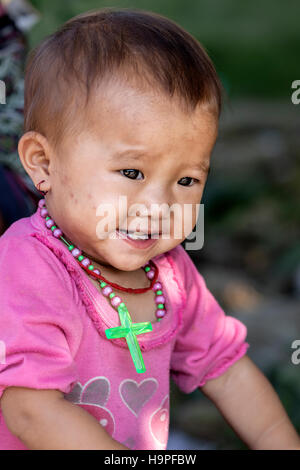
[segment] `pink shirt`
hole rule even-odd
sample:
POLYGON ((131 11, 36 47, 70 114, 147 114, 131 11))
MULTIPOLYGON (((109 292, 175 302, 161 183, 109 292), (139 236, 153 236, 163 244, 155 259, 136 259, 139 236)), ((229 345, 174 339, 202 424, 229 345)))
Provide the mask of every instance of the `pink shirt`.
MULTIPOLYGON (((182 246, 179 245, 170 251, 152 258, 159 268, 159 280, 163 284, 167 314, 161 321, 153 323, 153 331, 137 336, 147 372, 140 374, 136 372, 127 344, 124 338, 108 340, 105 335, 105 329, 120 325, 118 313, 98 290, 62 242, 54 238, 37 211, 31 217, 20 219, 11 226, 0 239, 0 297, 1 301, 0 334, 0 397, 7 386, 19 386, 40 389, 57 389, 65 394, 65 398, 77 404, 94 416, 113 438, 132 449, 166 449, 168 437, 170 375, 183 393, 189 393, 202 386, 210 379, 220 376, 236 361, 245 354, 249 346, 245 341, 247 330, 244 324, 235 318, 226 315, 206 286, 205 281, 182 246)), ((27 449, 20 440, 8 431, 0 409, 0 450, 27 449)))

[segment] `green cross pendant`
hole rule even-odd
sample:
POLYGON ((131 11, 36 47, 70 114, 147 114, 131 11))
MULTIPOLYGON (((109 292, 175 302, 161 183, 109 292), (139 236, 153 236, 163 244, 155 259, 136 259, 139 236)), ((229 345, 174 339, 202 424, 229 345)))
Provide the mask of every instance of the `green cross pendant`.
POLYGON ((118 310, 121 326, 117 327, 110 328, 105 330, 106 337, 109 339, 120 338, 124 337, 126 339, 130 353, 134 363, 137 372, 142 373, 146 371, 139 344, 137 340, 136 335, 152 331, 152 326, 151 322, 133 323, 127 308, 123 302, 119 305, 118 310))

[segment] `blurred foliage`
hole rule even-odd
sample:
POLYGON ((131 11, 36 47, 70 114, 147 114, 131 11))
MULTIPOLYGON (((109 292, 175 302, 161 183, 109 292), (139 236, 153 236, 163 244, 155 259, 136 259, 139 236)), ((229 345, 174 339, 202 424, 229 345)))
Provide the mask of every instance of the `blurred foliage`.
POLYGON ((31 47, 36 45, 42 38, 56 30, 64 22, 77 14, 90 10, 108 6, 124 8, 138 8, 152 11, 167 16, 185 28, 204 45, 214 62, 228 95, 232 97, 245 96, 278 97, 290 96, 291 81, 299 78, 299 60, 300 41, 299 26, 300 4, 298 0, 291 0, 286 4, 272 0, 263 0, 259 2, 232 0, 191 0, 187 2, 180 0, 121 0, 117 1, 85 0, 32 0, 32 4, 42 13, 42 20, 31 30, 29 38, 31 47))

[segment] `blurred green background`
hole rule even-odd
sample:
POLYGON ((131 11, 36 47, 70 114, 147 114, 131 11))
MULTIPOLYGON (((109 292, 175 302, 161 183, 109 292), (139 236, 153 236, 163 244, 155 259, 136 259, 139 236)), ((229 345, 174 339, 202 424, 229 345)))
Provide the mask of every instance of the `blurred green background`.
MULTIPOLYGON (((294 105, 291 100, 291 83, 300 78, 299 62, 300 46, 299 20, 300 16, 300 3, 295 0, 287 2, 264 0, 259 2, 231 0, 174 0, 106 1, 84 0, 31 0, 42 18, 27 34, 30 48, 56 29, 65 21, 81 12, 106 6, 146 9, 165 15, 185 28, 203 44, 213 61, 226 91, 224 110, 221 118, 219 136, 212 158, 212 170, 207 182, 202 202, 205 206, 205 243, 200 251, 189 250, 189 254, 206 280, 208 286, 228 315, 235 316, 245 323, 248 329, 249 355, 270 380, 280 397, 292 421, 300 434, 300 366, 291 362, 291 343, 300 337, 300 126, 300 105, 294 105)), ((169 448, 187 448, 246 449, 244 445, 228 426, 215 408, 199 390, 187 396, 183 394, 172 384, 171 391, 171 438, 169 448)))
POLYGON ((35 45, 46 35, 56 30, 59 25, 73 16, 87 10, 107 6, 148 9, 167 16, 177 22, 203 43, 213 60, 230 96, 259 96, 265 98, 269 98, 289 96, 290 82, 295 79, 299 70, 299 55, 300 45, 299 22, 299 1, 291 0, 284 4, 280 1, 264 0, 259 2, 231 0, 190 0, 186 1, 178 0, 103 1, 87 0, 32 0, 32 4, 42 13, 42 20, 30 33, 29 37, 31 46, 35 45))

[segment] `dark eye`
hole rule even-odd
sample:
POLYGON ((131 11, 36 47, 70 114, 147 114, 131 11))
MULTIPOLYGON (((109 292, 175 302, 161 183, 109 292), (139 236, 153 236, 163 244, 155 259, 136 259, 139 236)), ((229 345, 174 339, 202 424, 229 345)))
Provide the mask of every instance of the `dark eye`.
POLYGON ((194 178, 189 177, 185 177, 180 180, 180 181, 184 180, 187 184, 178 183, 184 186, 192 186, 192 184, 189 184, 194 181, 197 182, 198 182, 198 180, 194 178))
POLYGON ((140 173, 142 174, 139 170, 133 169, 127 169, 123 170, 119 170, 124 173, 122 173, 123 175, 131 179, 142 179, 140 178, 136 178, 136 175, 140 173))

